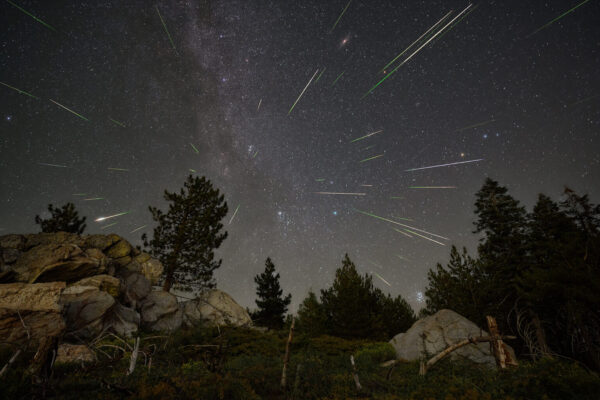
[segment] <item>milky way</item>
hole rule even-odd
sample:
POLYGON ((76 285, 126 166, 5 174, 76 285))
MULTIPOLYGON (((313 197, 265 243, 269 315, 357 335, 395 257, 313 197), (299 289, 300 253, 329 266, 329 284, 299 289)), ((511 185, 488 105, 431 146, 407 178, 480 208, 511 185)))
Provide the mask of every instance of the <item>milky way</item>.
POLYGON ((187 1, 3 2, 2 7, 2 113, 0 144, 0 234, 35 232, 34 215, 44 215, 47 204, 75 203, 79 213, 88 217, 88 233, 118 233, 135 244, 154 226, 147 205, 166 207, 161 193, 180 189, 188 173, 207 176, 225 194, 230 212, 223 222, 229 235, 218 252, 224 263, 216 273, 217 284, 243 305, 252 307, 256 295, 253 277, 264 269, 264 260, 270 255, 280 273, 282 288, 293 295, 294 310, 310 288, 317 290, 329 285, 346 252, 363 272, 380 277, 373 282, 385 292, 402 295, 418 308, 423 298, 427 270, 448 259, 450 244, 474 248, 478 239, 472 232, 474 195, 488 175, 497 180, 529 208, 540 191, 557 199, 565 184, 600 201, 600 24, 600 2, 588 2, 552 22, 580 2, 489 1, 476 3, 425 46, 422 40, 387 69, 392 69, 419 48, 415 54, 367 96, 367 92, 390 72, 383 67, 438 22, 445 26, 471 3, 460 1, 401 2, 395 1, 187 1), (360 193, 365 195, 326 195, 322 193, 360 193), (409 230, 386 220, 403 221, 409 230))

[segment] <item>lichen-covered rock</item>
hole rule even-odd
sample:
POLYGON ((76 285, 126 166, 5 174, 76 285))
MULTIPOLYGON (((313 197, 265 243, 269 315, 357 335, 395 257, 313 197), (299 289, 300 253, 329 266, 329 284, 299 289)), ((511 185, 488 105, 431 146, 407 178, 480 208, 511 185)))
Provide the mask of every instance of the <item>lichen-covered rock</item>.
POLYGON ((17 281, 30 283, 60 281, 72 282, 89 276, 101 274, 104 272, 106 265, 106 258, 101 252, 92 250, 84 253, 81 248, 73 244, 43 244, 32 248, 28 251, 22 254, 12 269, 15 275, 17 281))
POLYGON ((71 244, 80 247, 84 245, 85 241, 82 236, 76 234, 65 232, 56 232, 52 233, 43 233, 31 234, 25 235, 25 249, 29 249, 33 247, 44 245, 52 245, 71 244))
POLYGON ((82 279, 73 284, 73 286, 92 286, 106 292, 114 297, 118 297, 120 292, 120 280, 110 275, 102 274, 82 279))
POLYGON ((247 311, 242 307, 230 296, 226 292, 214 289, 201 294, 195 299, 182 303, 182 307, 184 315, 184 322, 187 326, 191 326, 199 324, 245 326, 250 326, 252 321, 247 311))
MULTIPOLYGON (((416 321, 407 332, 396 335, 390 342, 395 349, 398 358, 406 360, 416 360, 438 354, 449 346, 467 338, 489 335, 475 324, 452 310, 445 309, 439 311, 435 314, 416 321)), ((477 343, 462 347, 449 354, 452 359, 468 359, 476 363, 492 367, 496 365, 494 358, 490 351, 489 343, 477 343)), ((514 354, 513 349, 507 346, 507 350, 514 354)))
POLYGON ((14 283, 0 285, 0 342, 5 342, 23 344, 29 341, 35 343, 43 338, 61 335, 65 329, 65 322, 61 314, 62 306, 59 302, 61 294, 65 287, 65 282, 53 282, 36 284, 14 283))
POLYGON ((140 314, 133 309, 129 308, 117 303, 111 311, 110 317, 108 318, 107 323, 112 331, 118 335, 129 337, 138 331, 141 320, 140 314))
POLYGON ((71 344, 67 343, 63 343, 58 346, 55 362, 56 364, 77 363, 91 363, 96 361, 96 357, 94 353, 88 346, 84 345, 71 344))
POLYGON ((102 251, 106 249, 112 245, 119 240, 114 237, 114 235, 109 235, 93 234, 95 235, 90 235, 85 238, 85 242, 84 246, 87 248, 94 248, 98 249, 102 251))
POLYGON ((23 235, 13 234, 6 235, 0 236, 0 248, 5 248, 14 249, 22 251, 25 247, 25 238, 23 235))
POLYGON ((121 258, 129 255, 131 251, 131 246, 126 240, 122 239, 113 245, 107 250, 105 252, 108 257, 115 259, 121 258))
POLYGON ((131 263, 132 259, 130 256, 125 256, 119 258, 113 259, 113 263, 114 262, 120 266, 125 266, 131 263))
POLYGON ((107 293, 93 286, 70 286, 63 291, 60 301, 64 306, 64 314, 67 326, 67 334, 76 337, 88 339, 94 337, 107 328, 107 320, 111 309, 116 303, 115 299, 107 293))
POLYGON ((162 275, 164 268, 161 262, 153 258, 149 254, 141 252, 138 256, 134 257, 130 263, 125 266, 126 269, 133 272, 138 272, 144 275, 153 285, 157 284, 159 280, 162 275))
POLYGON ((141 306, 141 313, 142 325, 153 331, 173 331, 178 329, 182 323, 182 312, 174 295, 164 291, 153 291, 145 298, 141 306))
POLYGON ((15 263, 18 259, 21 253, 19 250, 12 248, 2 248, 4 249, 0 249, 2 260, 5 264, 11 264, 15 263))

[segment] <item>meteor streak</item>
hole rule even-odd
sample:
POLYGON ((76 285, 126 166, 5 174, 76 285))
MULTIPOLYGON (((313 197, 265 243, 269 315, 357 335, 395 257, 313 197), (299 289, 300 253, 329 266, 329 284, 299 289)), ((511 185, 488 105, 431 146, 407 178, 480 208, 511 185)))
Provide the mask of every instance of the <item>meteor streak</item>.
POLYGON ((365 193, 355 193, 337 192, 314 192, 315 194, 332 195, 346 195, 363 196, 367 194, 365 193))
POLYGON ((120 171, 127 172, 130 170, 128 169, 120 168, 116 168, 110 167, 106 169, 114 171, 120 171))
POLYGON ((317 83, 325 71, 326 69, 326 67, 325 67, 318 76, 316 80, 315 79, 315 83, 317 83))
POLYGON ((33 95, 27 92, 2 82, 0 82, 0 84, 1 84, 16 91, 21 94, 24 94, 30 97, 37 99, 39 99, 39 97, 33 95))
POLYGON ((57 30, 45 22, 38 18, 9 0, 6 1, 27 15, 31 17, 38 22, 42 24, 49 29, 50 29, 55 32, 57 30))
POLYGON ((197 154, 199 154, 199 152, 197 148, 191 143, 190 144, 190 145, 197 154))
POLYGON ((331 33, 335 28, 338 23, 348 8, 352 0, 349 0, 349 1, 346 6, 341 13, 331 29, 329 33, 331 33))
POLYGON ((133 233, 142 229, 146 227, 148 225, 145 225, 141 226, 131 231, 130 233, 133 233))
POLYGON ((453 11, 451 10, 443 17, 431 27, 423 34, 408 47, 402 52, 398 55, 384 67, 382 68, 382 72, 385 70, 392 64, 400 57, 416 44, 431 31, 447 18, 453 11))
POLYGON ((339 75, 338 76, 334 81, 331 86, 334 86, 337 82, 342 76, 345 72, 345 71, 343 72, 339 75))
POLYGON ((375 156, 361 160, 360 163, 375 159, 383 156, 385 154, 381 154, 376 156, 375 156))
MULTIPOLYGON (((431 235, 437 237, 442 238, 440 239, 450 240, 450 239, 439 235, 428 232, 424 230, 413 227, 382 217, 378 216, 374 214, 362 211, 355 209, 357 212, 388 222, 408 228, 431 235)), ((410 219, 402 218, 396 218, 399 219, 404 220, 408 220, 410 219)))
POLYGON ((240 205, 239 203, 235 210, 229 222, 229 224, 230 226, 237 213, 240 206, 240 205))
POLYGON ((406 231, 415 235, 433 242, 439 244, 443 246, 445 246, 445 244, 435 240, 419 234, 408 229, 405 229, 406 231))
POLYGON ((410 189, 456 189, 456 186, 411 186, 410 189))
POLYGON ((291 113, 295 106, 298 102, 310 84, 318 72, 319 70, 317 69, 299 96, 290 109, 288 113, 288 115, 291 113))
POLYGON ((262 97, 259 101, 257 109, 257 111, 259 111, 262 101, 262 97))
POLYGON ((462 164, 471 163, 481 161, 485 159, 475 159, 473 160, 464 161, 458 162, 450 163, 438 165, 415 168, 405 170, 405 172, 421 170, 434 168, 450 166, 462 164))
POLYGON ((116 223, 113 223, 100 227, 100 229, 104 229, 115 225, 119 222, 114 222, 116 223))
POLYGON ((172 39, 170 34, 164 21, 161 15, 157 6, 155 7, 162 24, 172 46, 177 55, 178 54, 172 39))
POLYGON ((383 130, 380 130, 373 132, 361 137, 355 139, 349 142, 351 143, 362 140, 363 139, 367 138, 378 133, 383 132, 383 130))
POLYGON ((99 217, 93 221, 98 222, 99 222, 112 218, 124 215, 130 213, 128 212, 124 212, 120 213, 104 217, 99 217))
POLYGON ((374 271, 370 271, 372 272, 381 280, 386 284, 391 287, 392 285, 387 281, 380 275, 376 272, 374 271))
POLYGON ((400 233, 410 238, 412 238, 412 236, 405 232, 401 230, 394 228, 393 228, 395 231, 400 233))
POLYGON ((118 121, 114 119, 109 117, 110 120, 114 123, 122 127, 126 127, 123 123, 118 121))
POLYGON ((314 180, 318 182, 322 182, 326 179, 322 178, 318 178, 314 180))
POLYGON ((432 36, 423 44, 416 50, 412 53, 401 63, 393 70, 382 79, 367 92, 361 97, 364 98, 369 94, 373 92, 373 90, 391 76, 401 67, 406 63, 424 47, 426 46, 436 37, 442 32, 450 25, 470 8, 472 4, 466 7, 466 8, 432 36))
POLYGON ((455 132, 459 132, 473 128, 483 126, 495 121, 495 119, 492 119, 485 121, 468 126, 455 130, 455 132))
POLYGON ((105 199, 101 197, 94 197, 96 198, 91 198, 83 199, 83 201, 93 201, 105 199))
POLYGON ((549 22, 536 30, 527 36, 527 38, 533 35, 549 26, 558 20, 562 18, 568 14, 574 11, 581 6, 588 2, 590 0, 585 0, 574 7, 568 10, 554 19, 549 22))
POLYGON ((42 163, 38 162, 39 165, 49 166, 51 167, 66 168, 70 168, 67 166, 54 164, 46 163, 42 163))
POLYGON ((88 119, 72 110, 51 99, 48 99, 52 102, 64 109, 68 111, 86 121, 90 121, 88 119))

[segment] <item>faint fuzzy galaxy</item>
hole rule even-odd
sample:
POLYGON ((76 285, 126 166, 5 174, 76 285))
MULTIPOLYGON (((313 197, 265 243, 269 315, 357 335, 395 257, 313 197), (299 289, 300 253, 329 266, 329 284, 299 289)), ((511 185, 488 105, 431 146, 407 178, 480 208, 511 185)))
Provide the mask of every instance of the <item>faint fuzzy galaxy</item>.
POLYGON ((378 273, 373 282, 385 292, 402 295, 418 309, 428 269, 447 261, 451 243, 474 249, 478 239, 472 232, 474 195, 488 175, 509 187, 510 193, 530 208, 540 191, 557 199, 566 184, 598 203, 600 195, 600 2, 589 1, 543 29, 536 31, 581 1, 482 1, 461 21, 427 45, 369 95, 361 97, 384 76, 383 67, 452 9, 454 16, 470 4, 464 1, 401 2, 395 1, 105 1, 83 2, 14 1, 1 3, 2 13, 2 115, 0 141, 0 234, 37 232, 33 216, 44 213, 47 205, 74 202, 81 215, 88 216, 88 233, 118 233, 134 243, 153 226, 147 205, 164 206, 163 190, 179 190, 188 174, 206 175, 225 195, 231 212, 223 221, 229 236, 218 252, 224 263, 216 273, 218 287, 230 293, 241 305, 254 307, 255 277, 269 255, 279 270, 284 291, 292 293, 294 310, 310 288, 316 291, 329 285, 346 252, 363 273, 378 273), (440 245, 368 213, 448 238, 420 234, 445 244, 440 245), (417 168, 478 159, 482 161, 428 169, 417 168), (93 219, 123 212, 129 213, 98 224, 93 219), (315 192, 361 193, 365 195, 328 195, 315 192), (18 6, 51 26, 53 30, 24 13, 18 6), (306 86, 293 111, 288 112, 306 86), (31 97, 5 85, 28 92, 31 97))

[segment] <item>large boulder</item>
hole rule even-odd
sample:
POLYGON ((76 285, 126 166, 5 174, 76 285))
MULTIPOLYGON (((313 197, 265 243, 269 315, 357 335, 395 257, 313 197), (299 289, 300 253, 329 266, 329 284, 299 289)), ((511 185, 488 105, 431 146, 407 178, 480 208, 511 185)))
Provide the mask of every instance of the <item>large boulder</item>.
MULTIPOLYGON (((453 344, 470 337, 487 336, 488 334, 471 321, 451 310, 446 309, 438 311, 436 314, 417 320, 407 332, 396 335, 390 342, 394 348, 399 359, 410 360, 416 360, 430 357, 437 354, 453 344)), ((450 357, 454 359, 467 359, 476 363, 492 367, 497 364, 491 352, 489 343, 479 343, 464 346, 450 353, 450 357)), ((514 351, 507 345, 506 348, 514 359, 514 351)))
POLYGON ((109 327, 109 319, 111 310, 117 301, 109 294, 93 286, 70 286, 63 291, 60 301, 64 306, 64 313, 67 326, 67 334, 75 337, 87 339, 92 338, 96 336, 109 327))
POLYGON ((102 274, 82 279, 73 284, 73 286, 92 286, 106 292, 114 297, 118 297, 120 292, 120 280, 117 278, 106 274, 102 274))
POLYGON ((55 363, 57 364, 74 363, 88 363, 96 361, 96 355, 88 346, 84 345, 71 344, 67 343, 63 343, 58 346, 55 363))
POLYGON ((86 277, 101 274, 105 271, 106 265, 106 258, 102 252, 96 249, 89 249, 84 252, 81 248, 73 244, 67 243, 65 244, 42 244, 34 247, 22 254, 16 262, 12 270, 17 281, 30 283, 60 281, 73 282, 86 277))
POLYGON ((0 342, 25 343, 30 340, 37 343, 41 338, 59 336, 66 328, 65 322, 61 314, 62 308, 60 297, 65 288, 65 282, 54 282, 50 283, 29 284, 21 283, 0 284, 0 342))
POLYGON ((148 296, 152 290, 151 282, 139 273, 128 273, 124 279, 123 284, 123 299, 124 303, 137 310, 141 304, 142 300, 148 296))
POLYGON ((173 331, 178 329, 182 323, 182 312, 174 295, 164 291, 153 291, 144 299, 141 305, 141 313, 142 325, 153 331, 173 331))
POLYGON ((130 263, 126 265, 126 269, 132 272, 136 272, 140 273, 146 277, 153 285, 157 284, 163 272, 164 268, 162 264, 157 260, 153 258, 148 254, 142 252, 133 258, 130 263))
POLYGON ((213 289, 200 294, 196 299, 182 303, 184 323, 188 326, 200 324, 221 325, 246 326, 250 326, 252 321, 247 311, 242 307, 230 296, 226 293, 217 289, 213 289))
POLYGON ((141 321, 140 315, 136 310, 129 308, 117 303, 113 308, 110 315, 107 319, 107 326, 117 335, 130 337, 137 332, 141 321))

